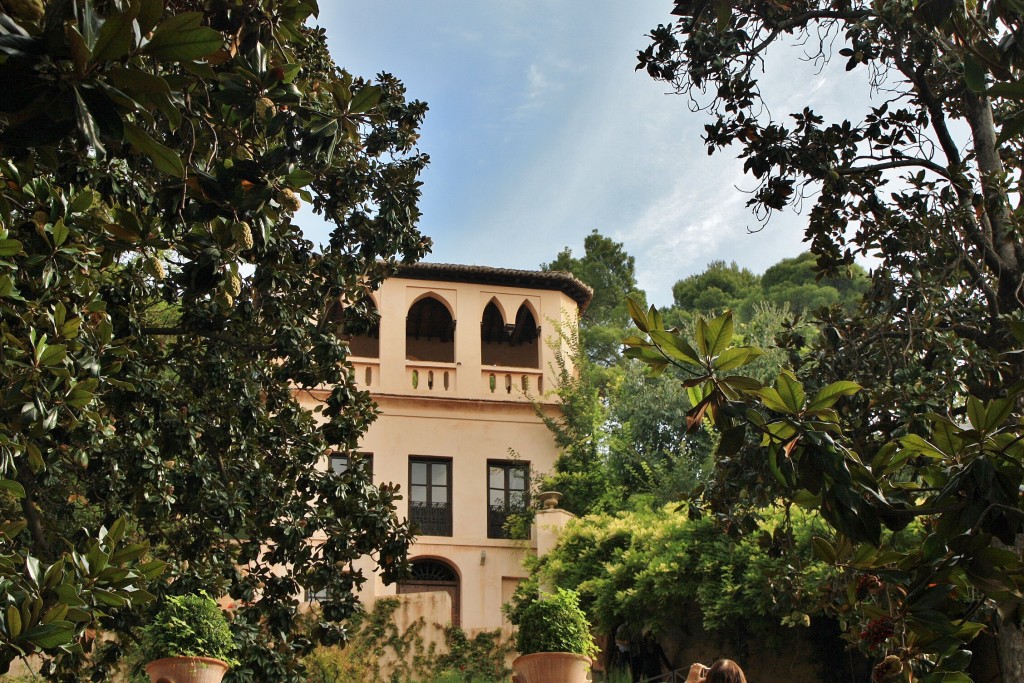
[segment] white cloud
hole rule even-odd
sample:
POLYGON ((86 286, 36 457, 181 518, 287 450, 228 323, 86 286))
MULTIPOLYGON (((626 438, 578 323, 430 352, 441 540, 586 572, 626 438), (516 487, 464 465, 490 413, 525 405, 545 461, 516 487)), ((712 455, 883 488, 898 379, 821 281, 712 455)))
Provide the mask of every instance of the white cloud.
POLYGON ((552 94, 564 90, 564 85, 559 81, 554 80, 544 69, 540 64, 533 63, 528 66, 525 77, 525 86, 521 101, 512 118, 519 119, 531 112, 548 105, 552 94))
MULTIPOLYGON (((756 222, 744 205, 747 196, 733 186, 750 187, 752 180, 743 176, 731 150, 708 158, 700 138, 707 115, 689 112, 684 97, 666 97, 667 86, 633 71, 636 51, 646 45, 645 33, 658 23, 670 21, 664 0, 570 0, 561 4, 522 0, 497 5, 454 0, 443 7, 403 0, 386 4, 358 4, 358 22, 338 8, 329 27, 342 63, 358 58, 354 73, 373 73, 382 66, 406 81, 410 93, 431 104, 420 146, 434 159, 424 178, 423 229, 436 238, 433 259, 527 268, 549 261, 566 245, 578 252, 586 235, 595 228, 621 242, 636 259, 640 282, 655 303, 669 303, 672 282, 702 269, 713 259, 733 260, 756 271, 801 250, 802 216, 780 215, 761 233, 746 233, 756 222), (352 26, 391 26, 390 41, 371 31, 353 31, 352 26), (401 15, 406 20, 395 27, 393 17, 401 15)), ((863 92, 850 92, 849 78, 814 77, 814 65, 771 62, 763 82, 779 118, 813 100, 829 113, 844 112, 855 99, 863 107, 863 92)))

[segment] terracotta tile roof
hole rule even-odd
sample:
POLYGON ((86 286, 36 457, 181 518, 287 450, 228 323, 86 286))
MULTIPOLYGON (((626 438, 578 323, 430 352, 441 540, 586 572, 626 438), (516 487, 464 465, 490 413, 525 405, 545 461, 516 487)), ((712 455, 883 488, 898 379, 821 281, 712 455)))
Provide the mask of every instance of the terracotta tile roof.
POLYGON ((468 283, 510 286, 560 291, 576 301, 581 311, 585 310, 593 295, 592 289, 570 273, 561 271, 535 271, 468 265, 419 262, 399 266, 397 276, 412 279, 425 279, 468 283))

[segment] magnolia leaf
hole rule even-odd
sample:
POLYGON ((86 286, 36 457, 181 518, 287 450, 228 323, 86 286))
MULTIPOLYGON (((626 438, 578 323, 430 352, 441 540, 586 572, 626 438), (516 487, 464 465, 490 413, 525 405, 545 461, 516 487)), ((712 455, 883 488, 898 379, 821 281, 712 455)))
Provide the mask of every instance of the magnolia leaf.
POLYGON ((775 387, 781 399, 788 408, 791 414, 799 413, 803 409, 805 400, 805 395, 802 384, 789 374, 785 372, 779 374, 776 382, 775 387))
POLYGON ((725 384, 736 391, 746 393, 755 393, 761 390, 763 386, 758 380, 750 377, 739 375, 731 375, 719 380, 720 383, 725 384))
MULTIPOLYGON (((1008 118, 1001 123, 998 142, 1003 143, 1018 136, 1024 132, 1024 112, 1020 112, 1008 118)), ((1021 83, 1017 98, 1024 99, 1024 83, 1021 83)), ((1015 329, 1014 334, 1018 341, 1022 341, 1015 329)), ((1013 321, 1018 327, 1022 324, 1018 321, 1013 321)))
POLYGON ((823 538, 815 535, 812 539, 812 547, 815 557, 828 564, 833 564, 836 560, 836 552, 834 547, 830 542, 823 538))
POLYGON ((647 318, 645 309, 632 297, 627 297, 626 301, 630 316, 638 329, 642 332, 648 332, 647 318))
MULTIPOLYGON (((120 517, 112 523, 110 529, 105 532, 106 539, 111 543, 116 544, 120 542, 124 535, 126 527, 126 521, 124 517, 120 517)), ((118 553, 116 552, 112 555, 111 562, 120 565, 121 561, 113 559, 118 553)), ((100 534, 101 538, 104 534, 100 534)))
POLYGON ((716 452, 720 456, 728 456, 733 455, 738 452, 746 442, 746 428, 742 425, 737 425, 722 432, 716 452))
POLYGON ((9 605, 7 609, 7 627, 8 633, 12 638, 16 638, 20 636, 22 629, 22 622, 20 610, 16 605, 9 605))
POLYGON ((0 239, 0 257, 13 256, 21 253, 23 246, 21 242, 15 239, 0 239))
POLYGON ((0 488, 9 492, 19 498, 23 498, 25 495, 25 490, 22 484, 16 481, 8 479, 0 479, 0 488))
POLYGON ((763 403, 768 409, 785 414, 794 414, 789 405, 785 402, 777 389, 772 387, 765 387, 754 392, 761 397, 763 403))
POLYGON ((378 86, 367 85, 353 95, 349 108, 349 113, 354 114, 361 114, 368 111, 377 105, 380 100, 383 93, 382 89, 378 86))
POLYGON ((855 382, 849 381, 838 381, 830 384, 824 387, 817 392, 807 408, 808 411, 816 411, 832 407, 840 397, 853 395, 863 388, 855 382))
POLYGON ((139 1, 129 3, 127 12, 114 14, 108 17, 102 26, 92 50, 91 62, 110 61, 115 60, 125 55, 131 50, 133 43, 133 23, 139 12, 139 1))
POLYGON ((732 311, 716 318, 708 323, 705 329, 704 334, 706 345, 705 355, 712 357, 720 355, 731 344, 734 334, 734 325, 732 311))
POLYGON ((967 411, 968 419, 972 427, 976 430, 981 431, 985 430, 985 424, 986 412, 984 404, 977 398, 970 396, 967 400, 967 411))
POLYGON ((316 177, 308 171, 301 169, 296 169, 285 176, 286 183, 293 189, 298 189, 310 184, 316 177))
MULTIPOLYGON (((181 13, 176 13, 166 19, 157 26, 155 33, 162 32, 171 32, 201 27, 203 19, 203 12, 183 12, 181 13)), ((154 11, 151 7, 142 11, 154 11)))
POLYGON ((751 361, 751 350, 747 347, 736 347, 727 349, 717 356, 713 364, 714 369, 723 372, 737 368, 747 364, 751 361))
POLYGON ((210 28, 198 25, 202 18, 200 13, 192 13, 198 18, 193 22, 188 14, 175 16, 161 23, 156 29, 151 40, 144 48, 145 52, 157 58, 181 61, 188 61, 200 59, 220 49, 224 41, 220 33, 210 28), (175 26, 175 19, 180 25, 175 26))
POLYGON ((48 624, 57 621, 66 619, 70 607, 66 604, 60 603, 49 609, 44 615, 41 620, 41 624, 48 624))
POLYGON ((983 431, 991 431, 999 427, 1005 423, 1012 414, 1014 407, 1014 403, 1011 399, 996 399, 987 403, 985 407, 985 413, 982 425, 983 431))
POLYGON ((986 78, 984 69, 979 65, 969 53, 965 53, 963 59, 964 73, 965 81, 969 89, 975 92, 984 92, 986 88, 986 78))
POLYGON ((114 85, 131 97, 137 94, 171 94, 171 89, 168 83, 164 78, 140 69, 132 68, 117 67, 109 69, 108 76, 114 85))
POLYGON ((63 245, 70 233, 69 229, 66 226, 62 218, 53 225, 52 232, 53 241, 55 247, 59 247, 63 245))
POLYGON ((85 74, 88 68, 89 63, 92 58, 92 53, 85 39, 73 23, 69 22, 65 25, 65 34, 71 54, 72 62, 79 74, 85 74))
POLYGON ((39 357, 38 364, 46 367, 55 365, 63 361, 66 356, 66 345, 59 344, 57 345, 47 345, 39 357))
POLYGON ((104 146, 100 138, 100 132, 99 127, 95 119, 81 95, 77 87, 74 89, 75 109, 76 119, 79 131, 83 134, 86 140, 93 148, 98 155, 104 155, 106 151, 104 146))
POLYGON ((653 329, 650 333, 651 339, 669 356, 688 364, 698 364, 697 354, 688 343, 678 335, 659 329, 653 329))
POLYGON ((656 306, 652 304, 649 308, 647 313, 648 327, 652 330, 661 330, 665 329, 661 313, 656 306))
POLYGON ((128 230, 116 223, 109 223, 104 225, 104 229, 119 239, 128 242, 134 242, 139 240, 139 235, 128 230))
POLYGON ((137 20, 141 33, 145 34, 151 31, 159 21, 164 11, 164 5, 163 0, 140 0, 140 7, 137 20))
POLYGON ((821 502, 821 497, 812 493, 805 489, 801 489, 792 495, 792 499, 795 504, 805 509, 811 510, 820 508, 821 502))
POLYGON ((716 30, 720 33, 724 31, 729 25, 732 14, 732 8, 729 0, 717 0, 715 4, 716 30))
POLYGON ((25 632, 22 638, 41 649, 52 649, 70 643, 74 637, 75 627, 71 621, 58 620, 53 622, 39 625, 25 632))
POLYGON ((101 603, 108 606, 117 608, 126 606, 128 604, 128 600, 122 596, 116 593, 102 589, 95 589, 93 592, 93 596, 101 603))
POLYGON ((155 167, 159 170, 175 177, 182 178, 186 177, 183 163, 174 151, 150 137, 146 132, 134 124, 125 122, 125 140, 140 153, 150 157, 155 167))

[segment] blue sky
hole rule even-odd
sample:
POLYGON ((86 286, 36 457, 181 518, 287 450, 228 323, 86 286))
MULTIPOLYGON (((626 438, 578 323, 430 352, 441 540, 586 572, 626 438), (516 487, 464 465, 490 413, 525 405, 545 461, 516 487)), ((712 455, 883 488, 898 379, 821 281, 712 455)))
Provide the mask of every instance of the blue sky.
MULTIPOLYGON (((435 241, 430 261, 531 269, 553 259, 566 245, 581 254, 583 238, 594 228, 622 243, 636 259, 639 284, 656 304, 671 302, 671 284, 717 258, 735 262, 759 272, 780 259, 801 252, 803 216, 779 214, 764 230, 752 235, 747 229, 759 225, 744 207, 746 196, 736 188, 752 187, 730 155, 708 157, 700 138, 707 115, 691 112, 684 97, 667 94, 667 87, 634 70, 636 50, 646 46, 645 32, 670 19, 671 0, 509 0, 499 3, 460 0, 348 2, 321 0, 320 24, 326 28, 335 61, 352 73, 368 77, 385 70, 403 80, 410 96, 430 105, 419 148, 432 157, 424 177, 421 229, 435 241)), ((792 60, 765 75, 764 88, 776 91, 780 113, 800 110, 809 94, 823 110, 839 111, 844 97, 833 80, 817 78, 813 66, 792 60)), ((326 228, 306 214, 302 219, 309 238, 326 242, 326 228)))

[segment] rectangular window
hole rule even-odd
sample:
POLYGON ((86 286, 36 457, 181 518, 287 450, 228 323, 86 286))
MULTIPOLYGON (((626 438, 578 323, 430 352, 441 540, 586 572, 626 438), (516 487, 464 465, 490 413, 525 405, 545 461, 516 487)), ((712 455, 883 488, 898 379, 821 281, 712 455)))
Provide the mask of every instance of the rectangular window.
POLYGON ((510 515, 525 511, 528 501, 528 483, 529 463, 518 461, 488 461, 488 513, 487 526, 489 538, 510 538, 504 527, 510 515))
MULTIPOLYGON (((330 455, 330 465, 331 471, 335 474, 344 474, 348 469, 350 462, 349 456, 343 453, 335 452, 330 455)), ((358 459, 363 465, 366 472, 372 479, 373 467, 373 453, 356 453, 353 459, 358 459)))
POLYGON ((451 459, 409 457, 409 518, 414 527, 415 532, 422 535, 445 536, 452 536, 451 459))

